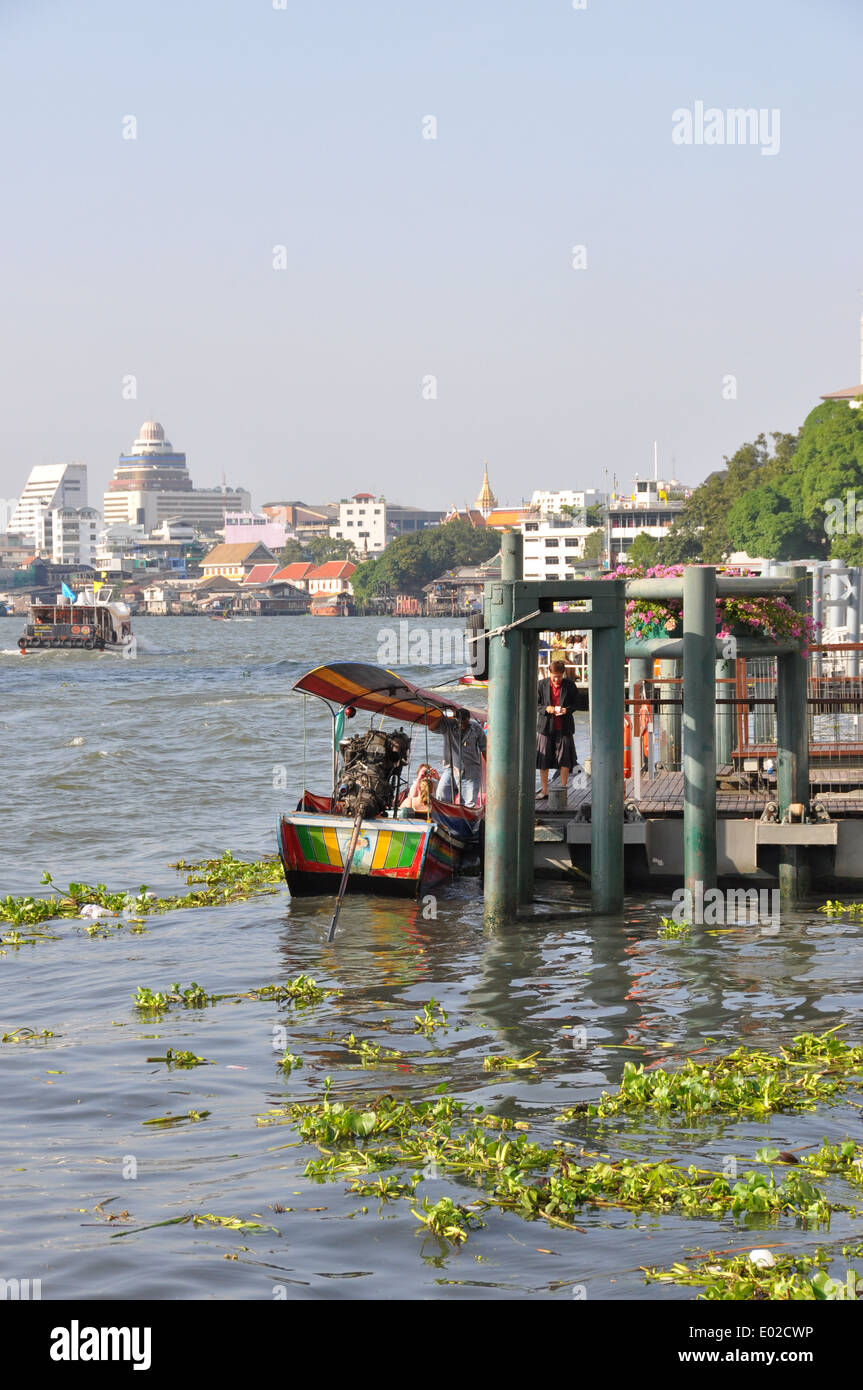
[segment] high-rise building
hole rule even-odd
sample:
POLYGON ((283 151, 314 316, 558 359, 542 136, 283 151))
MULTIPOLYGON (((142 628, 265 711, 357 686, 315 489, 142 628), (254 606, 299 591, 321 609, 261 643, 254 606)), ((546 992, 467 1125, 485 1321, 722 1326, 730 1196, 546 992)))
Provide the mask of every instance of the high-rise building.
POLYGON ((198 530, 212 534, 223 527, 225 512, 247 511, 251 510, 251 496, 244 488, 195 489, 187 469, 185 453, 175 451, 160 423, 149 420, 143 424, 129 453, 121 455, 104 497, 105 525, 122 524, 142 525, 147 533, 169 518, 178 518, 191 524, 198 530))
POLYGON ((101 522, 100 514, 96 508, 83 506, 79 507, 55 507, 42 513, 39 523, 39 531, 36 548, 39 553, 57 564, 93 564, 101 522))
POLYGON ((9 531, 22 533, 36 547, 42 544, 41 525, 43 515, 55 509, 82 508, 87 507, 87 468, 85 464, 62 464, 38 465, 32 469, 9 522, 9 531))

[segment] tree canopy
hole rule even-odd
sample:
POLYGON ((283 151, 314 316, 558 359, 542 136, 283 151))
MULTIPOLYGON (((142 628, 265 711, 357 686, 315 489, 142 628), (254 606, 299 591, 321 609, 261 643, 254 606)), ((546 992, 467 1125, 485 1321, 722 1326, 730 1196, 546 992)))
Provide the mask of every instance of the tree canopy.
POLYGON ((481 563, 495 555, 500 547, 500 534, 495 530, 472 526, 467 520, 459 518, 450 522, 396 537, 381 554, 360 564, 352 577, 351 582, 356 596, 361 604, 375 597, 400 593, 419 594, 424 585, 456 566, 481 563))

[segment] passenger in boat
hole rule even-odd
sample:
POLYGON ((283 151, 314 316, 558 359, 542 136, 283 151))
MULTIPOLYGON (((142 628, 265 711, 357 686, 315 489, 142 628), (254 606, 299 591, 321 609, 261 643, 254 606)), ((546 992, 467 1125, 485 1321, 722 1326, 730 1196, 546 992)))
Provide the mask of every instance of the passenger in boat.
POLYGON ((559 658, 552 660, 550 677, 540 681, 538 687, 537 755, 536 765, 540 772, 541 795, 547 798, 549 768, 557 768, 560 774, 561 786, 566 787, 570 771, 577 763, 574 739, 574 723, 573 714, 577 701, 577 689, 575 683, 565 676, 565 662, 559 658))
POLYGON ((430 808, 430 801, 440 777, 439 773, 427 764, 421 764, 414 780, 398 809, 397 817, 404 819, 427 815, 430 808))
POLYGON ((438 787, 437 796, 439 800, 453 804, 457 790, 460 804, 467 806, 476 806, 482 783, 482 758, 486 751, 486 734, 479 722, 472 718, 468 709, 461 708, 442 726, 443 744, 443 759, 446 766, 438 787))

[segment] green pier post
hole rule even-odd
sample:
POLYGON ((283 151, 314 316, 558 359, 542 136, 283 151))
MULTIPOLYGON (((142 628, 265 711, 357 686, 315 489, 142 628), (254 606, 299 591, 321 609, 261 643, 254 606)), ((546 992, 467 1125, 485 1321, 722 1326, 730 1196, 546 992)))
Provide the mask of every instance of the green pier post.
MULTIPOLYGON (((780 820, 784 818, 791 804, 801 804, 808 815, 809 793, 808 659, 800 651, 777 656, 777 784, 780 820)), ((781 902, 789 906, 805 897, 810 887, 810 868, 806 849, 802 846, 782 846, 780 851, 779 878, 781 902)), ((806 610, 806 581, 804 577, 798 581, 795 605, 801 616, 806 610)))
POLYGON ((716 887, 717 867, 715 695, 716 605, 716 572, 712 567, 691 565, 684 568, 683 577, 683 756, 684 790, 683 821, 685 885, 693 903, 700 893, 716 887))
MULTIPOLYGON (((716 706, 716 760, 718 764, 730 764, 735 738, 734 721, 735 706, 731 704, 721 704, 716 706)), ((717 679, 716 698, 720 700, 733 699, 734 688, 727 684, 719 682, 734 678, 736 667, 734 659, 716 659, 715 675, 717 679)))
POLYGON ((624 585, 622 580, 606 580, 610 593, 592 601, 593 612, 607 617, 610 625, 593 628, 589 669, 591 721, 591 889, 593 911, 599 914, 616 914, 622 911, 624 894, 623 818, 624 814, 623 736, 625 672, 624 585))
POLYGON ((522 637, 520 715, 519 831, 518 848, 518 899, 522 905, 533 899, 534 881, 536 784, 536 727, 537 721, 536 700, 538 676, 539 630, 527 630, 522 637))
MULTIPOLYGON (((681 715, 679 706, 660 705, 660 732, 659 757, 667 771, 675 771, 681 762, 681 715)), ((675 660, 660 660, 660 674, 659 679, 662 699, 678 698, 680 687, 669 683, 680 675, 680 663, 675 660)))
MULTIPOLYGON (((520 752, 519 717, 523 636, 517 629, 489 637, 489 704, 487 762, 487 800, 485 822, 484 885, 484 925, 492 930, 516 918, 518 903, 519 791, 520 752)), ((502 566, 501 581, 487 587, 489 630, 493 631, 512 622, 514 581, 521 574, 521 533, 505 532, 502 537, 501 548, 502 566)))

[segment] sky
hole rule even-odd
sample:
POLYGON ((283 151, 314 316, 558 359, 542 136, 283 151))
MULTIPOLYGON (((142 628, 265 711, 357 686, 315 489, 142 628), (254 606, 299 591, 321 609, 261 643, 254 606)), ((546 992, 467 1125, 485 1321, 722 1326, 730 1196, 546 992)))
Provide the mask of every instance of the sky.
POLYGON ((661 473, 694 485, 758 432, 795 431, 824 392, 859 382, 863 274, 860 63, 863 8, 854 0, 571 0, 215 0, 0 0, 0 265, 0 498, 15 498, 36 463, 87 462, 93 505, 145 419, 159 419, 198 486, 247 486, 256 506, 275 499, 334 500, 364 489, 422 507, 464 505, 478 493, 485 459, 499 501, 515 503, 537 488, 583 488, 651 473, 656 439, 661 473), (745 143, 728 143, 728 108, 754 108, 762 122, 745 143), (698 127, 697 106, 722 113, 698 127))

